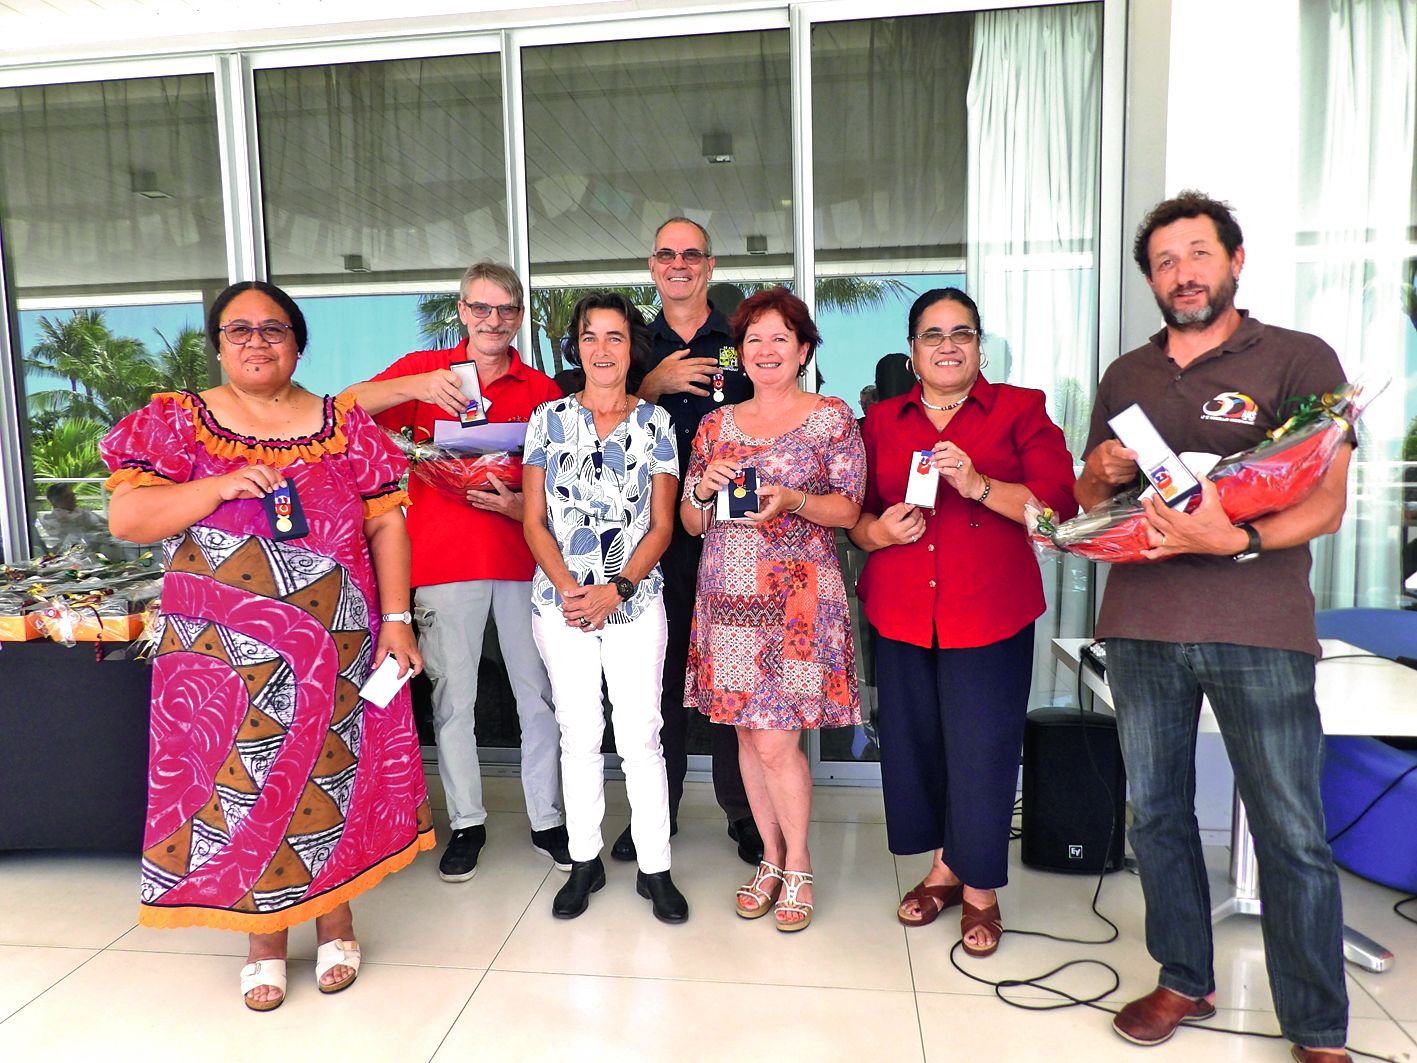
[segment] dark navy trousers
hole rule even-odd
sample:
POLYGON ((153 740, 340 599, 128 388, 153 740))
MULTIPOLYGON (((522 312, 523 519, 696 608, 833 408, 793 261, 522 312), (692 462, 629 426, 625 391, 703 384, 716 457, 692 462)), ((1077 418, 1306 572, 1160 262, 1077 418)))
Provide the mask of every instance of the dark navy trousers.
POLYGON ((960 649, 926 648, 877 636, 877 669, 881 771, 890 852, 903 855, 943 849, 943 861, 967 885, 981 889, 999 888, 1007 883, 1008 844, 1032 671, 1034 625, 1030 623, 1014 635, 983 647, 960 649))

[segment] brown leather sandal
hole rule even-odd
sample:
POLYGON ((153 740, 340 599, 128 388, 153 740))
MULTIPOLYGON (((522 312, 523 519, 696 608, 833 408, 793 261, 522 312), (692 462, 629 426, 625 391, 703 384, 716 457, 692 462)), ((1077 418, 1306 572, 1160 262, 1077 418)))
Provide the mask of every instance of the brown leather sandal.
POLYGON ((960 881, 952 885, 927 885, 923 880, 902 898, 897 910, 898 922, 907 927, 922 927, 933 923, 941 912, 962 902, 963 892, 963 885, 960 881), (919 912, 918 916, 911 918, 904 911, 906 905, 913 901, 919 912))
POLYGON ((983 908, 976 907, 966 900, 962 900, 961 935, 964 950, 973 957, 982 958, 993 955, 997 951, 1003 932, 1000 911, 996 902, 983 908), (992 943, 982 948, 973 947, 968 943, 967 936, 977 928, 990 932, 993 936, 992 943))

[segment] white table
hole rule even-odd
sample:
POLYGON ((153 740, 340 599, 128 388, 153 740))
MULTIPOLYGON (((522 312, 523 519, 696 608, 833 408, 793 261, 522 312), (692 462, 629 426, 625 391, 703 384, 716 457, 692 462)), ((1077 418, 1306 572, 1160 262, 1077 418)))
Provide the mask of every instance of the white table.
MULTIPOLYGON (((1316 696, 1324 732, 1333 735, 1417 735, 1417 672, 1337 639, 1320 639, 1325 658, 1346 658, 1320 662, 1316 670, 1316 696)), ((1246 812, 1237 791, 1233 807, 1229 896, 1213 907, 1213 918, 1216 922, 1231 916, 1258 916, 1261 912, 1254 841, 1249 832, 1246 812)), ((1394 961, 1392 952, 1358 932, 1344 926, 1344 957, 1374 973, 1389 970, 1394 961)), ((1093 639, 1053 639, 1053 656, 1076 672, 1079 668, 1082 650, 1093 639)), ((1082 683, 1111 712, 1113 703, 1107 681, 1090 666, 1081 667, 1082 683)), ((1218 732, 1218 725, 1207 698, 1202 702, 1199 731, 1218 732)))

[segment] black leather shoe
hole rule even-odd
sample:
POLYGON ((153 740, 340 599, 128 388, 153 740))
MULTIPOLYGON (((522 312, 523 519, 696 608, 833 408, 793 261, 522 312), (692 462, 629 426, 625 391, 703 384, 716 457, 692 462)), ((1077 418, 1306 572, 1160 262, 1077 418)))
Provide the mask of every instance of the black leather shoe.
POLYGON ((612 858, 619 861, 632 861, 636 859, 637 853, 631 833, 631 829, 628 825, 614 842, 611 853, 612 858))
POLYGON ((651 900, 655 917, 664 923, 681 923, 687 920, 689 914, 687 901, 672 881, 669 869, 661 872, 649 874, 637 871, 637 891, 640 896, 651 900))
POLYGON ((454 830, 439 864, 440 877, 445 881, 458 882, 469 880, 475 875, 479 856, 486 840, 485 824, 472 827, 454 830))
MULTIPOLYGON (((634 861, 637 857, 637 853, 631 832, 631 827, 627 825, 612 847, 611 854, 612 858, 621 861, 634 861)), ((677 822, 671 818, 670 831, 670 837, 677 835, 678 831, 677 822)))
POLYGON ((738 856, 746 863, 755 867, 763 860, 764 844, 761 836, 752 817, 746 817, 742 819, 729 821, 727 833, 729 837, 738 843, 738 856))
POLYGON ((555 896, 553 903, 553 916, 564 919, 574 918, 584 913, 588 907, 590 894, 603 888, 606 883, 605 868, 599 856, 590 861, 574 861, 567 881, 555 896))

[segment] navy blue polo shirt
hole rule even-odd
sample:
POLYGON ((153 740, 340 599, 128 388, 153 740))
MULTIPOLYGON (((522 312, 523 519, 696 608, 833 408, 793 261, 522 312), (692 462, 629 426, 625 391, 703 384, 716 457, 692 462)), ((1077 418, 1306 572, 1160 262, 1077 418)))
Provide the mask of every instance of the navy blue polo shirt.
POLYGON ((649 326, 653 345, 649 367, 652 371, 670 354, 688 347, 693 357, 709 357, 717 360, 724 374, 723 399, 715 400, 711 385, 709 395, 701 396, 690 393, 665 393, 659 397, 658 404, 668 412, 676 433, 682 481, 692 450, 692 441, 702 418, 722 406, 745 401, 753 396, 753 385, 743 370, 738 352, 732 341, 727 318, 710 304, 710 315, 688 344, 667 324, 662 310, 649 326))

